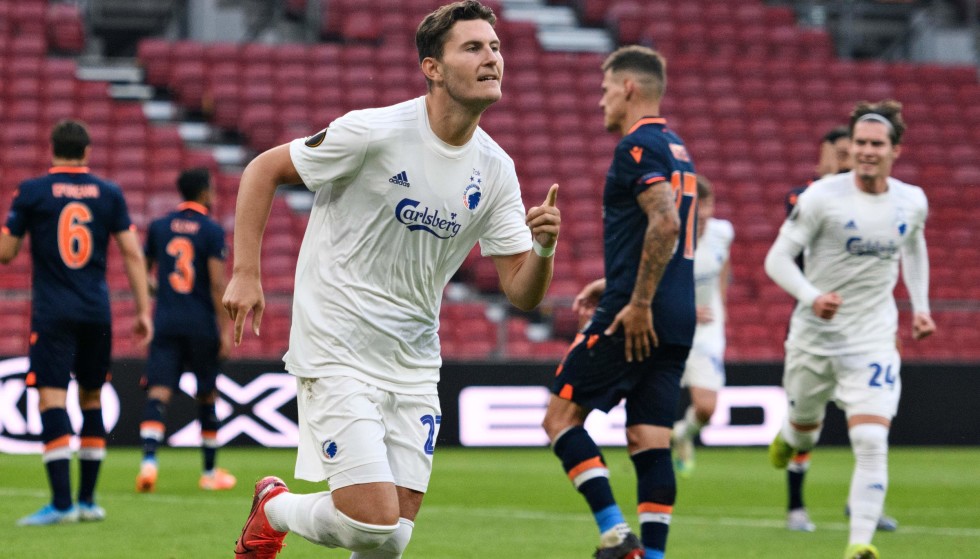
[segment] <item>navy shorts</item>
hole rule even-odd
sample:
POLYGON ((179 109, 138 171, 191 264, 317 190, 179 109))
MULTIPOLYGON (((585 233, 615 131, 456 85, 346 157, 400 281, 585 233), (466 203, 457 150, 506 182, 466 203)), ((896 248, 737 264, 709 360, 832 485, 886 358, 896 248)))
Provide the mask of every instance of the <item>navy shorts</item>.
POLYGON ((651 355, 642 362, 625 362, 625 338, 620 335, 609 336, 599 333, 579 335, 560 365, 551 388, 553 394, 576 403, 588 410, 597 409, 607 412, 626 398, 626 426, 641 424, 672 427, 676 417, 680 394, 680 381, 689 351, 689 347, 669 345, 652 348, 651 355))
POLYGON ((92 390, 101 388, 108 378, 111 362, 111 352, 112 332, 111 324, 67 321, 33 323, 29 350, 30 370, 28 377, 29 386, 67 389, 73 373, 80 387, 92 390))
POLYGON ((197 378, 197 395, 205 395, 215 389, 219 366, 218 356, 220 345, 219 339, 212 337, 160 335, 154 337, 151 343, 144 382, 147 387, 162 386, 176 390, 181 375, 186 371, 192 372, 197 378))

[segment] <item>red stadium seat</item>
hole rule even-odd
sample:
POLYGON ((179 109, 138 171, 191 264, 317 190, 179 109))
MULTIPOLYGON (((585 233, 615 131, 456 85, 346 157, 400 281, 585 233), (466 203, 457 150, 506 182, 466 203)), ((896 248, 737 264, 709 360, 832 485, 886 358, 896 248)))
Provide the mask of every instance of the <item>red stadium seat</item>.
POLYGON ((53 3, 48 6, 46 17, 47 40, 53 48, 64 53, 73 54, 81 54, 85 48, 86 40, 86 31, 80 8, 76 3, 53 3))

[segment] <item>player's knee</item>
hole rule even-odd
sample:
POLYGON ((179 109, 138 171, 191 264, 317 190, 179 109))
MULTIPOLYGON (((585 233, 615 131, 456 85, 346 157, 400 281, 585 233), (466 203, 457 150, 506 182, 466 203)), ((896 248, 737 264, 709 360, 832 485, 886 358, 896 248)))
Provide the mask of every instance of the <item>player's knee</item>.
POLYGON ((384 543, 374 550, 358 552, 352 555, 350 559, 397 559, 401 558, 410 540, 414 526, 413 522, 405 518, 400 518, 398 527, 384 543))
POLYGON ((374 550, 385 544, 393 535, 399 527, 398 523, 388 525, 382 524, 372 524, 355 520, 337 510, 338 532, 342 535, 340 539, 346 549, 357 552, 374 550))
POLYGON ((849 435, 853 451, 859 461, 866 457, 883 457, 887 456, 888 443, 888 428, 884 425, 872 423, 863 423, 855 426, 849 429, 849 435))
POLYGON ((815 427, 808 426, 805 430, 791 423, 783 432, 784 438, 787 444, 798 451, 806 452, 811 450, 816 446, 822 431, 822 424, 815 427))
POLYGON ((708 424, 715 410, 715 404, 713 401, 712 403, 695 406, 695 416, 698 422, 702 424, 708 424))

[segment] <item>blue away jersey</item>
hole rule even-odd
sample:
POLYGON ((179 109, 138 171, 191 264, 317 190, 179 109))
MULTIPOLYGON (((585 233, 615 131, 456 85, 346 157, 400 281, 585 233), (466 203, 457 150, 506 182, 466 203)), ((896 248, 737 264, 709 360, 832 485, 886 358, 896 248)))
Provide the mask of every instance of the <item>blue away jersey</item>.
POLYGON ((207 215, 207 209, 200 204, 185 202, 178 206, 177 210, 151 223, 148 231, 145 249, 147 260, 157 263, 157 300, 154 318, 154 332, 163 335, 186 335, 216 338, 218 333, 208 262, 210 258, 225 259, 225 236, 222 227, 207 215))
POLYGON ((19 185, 6 221, 6 227, 13 236, 22 237, 30 233, 30 250, 33 264, 32 293, 32 323, 66 320, 109 324, 111 315, 106 273, 109 236, 130 228, 131 222, 122 192, 119 187, 88 172, 88 167, 53 167, 48 175, 26 180, 19 185))
POLYGON ((607 175, 603 198, 603 216, 606 289, 601 298, 590 328, 592 332, 604 330, 629 301, 634 290, 648 219, 637 201, 637 196, 652 185, 662 181, 668 182, 674 191, 681 224, 677 245, 658 285, 652 305, 655 332, 661 344, 691 346, 695 325, 693 260, 696 237, 696 178, 693 164, 681 139, 666 127, 665 119, 648 117, 638 121, 616 147, 613 161, 607 175))

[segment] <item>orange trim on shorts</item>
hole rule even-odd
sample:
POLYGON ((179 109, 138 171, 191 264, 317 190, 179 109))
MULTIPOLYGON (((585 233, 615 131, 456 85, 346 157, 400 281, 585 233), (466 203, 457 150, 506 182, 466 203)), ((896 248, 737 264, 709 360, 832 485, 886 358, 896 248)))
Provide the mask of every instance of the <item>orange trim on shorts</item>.
POLYGON ((71 436, 66 434, 44 444, 44 452, 48 452, 69 446, 70 442, 71 436))
POLYGON ((606 467, 601 458, 597 456, 580 463, 573 468, 568 473, 568 477, 573 481, 577 476, 586 471, 592 469, 605 469, 606 467))
POLYGON ((38 339, 38 334, 35 330, 35 332, 31 332, 29 339, 29 344, 33 346, 34 345, 35 345, 38 339))
POLYGON ((37 381, 37 377, 35 371, 31 371, 26 375, 25 382, 26 386, 31 387, 36 386, 37 381))
POLYGON ((558 367, 555 374, 556 378, 563 371, 564 361, 565 359, 572 350, 576 346, 584 340, 585 336, 581 333, 577 333, 573 341, 566 350, 558 367))
POLYGON ((80 446, 83 448, 106 448, 106 443, 105 438, 99 437, 86 436, 80 438, 80 446))
POLYGON ((659 513, 672 514, 673 505, 669 505, 647 502, 643 503, 640 503, 637 508, 638 513, 659 513))
POLYGON ((203 431, 202 429, 201 433, 201 437, 204 439, 210 439, 214 440, 218 438, 217 437, 218 432, 216 431, 203 431))

